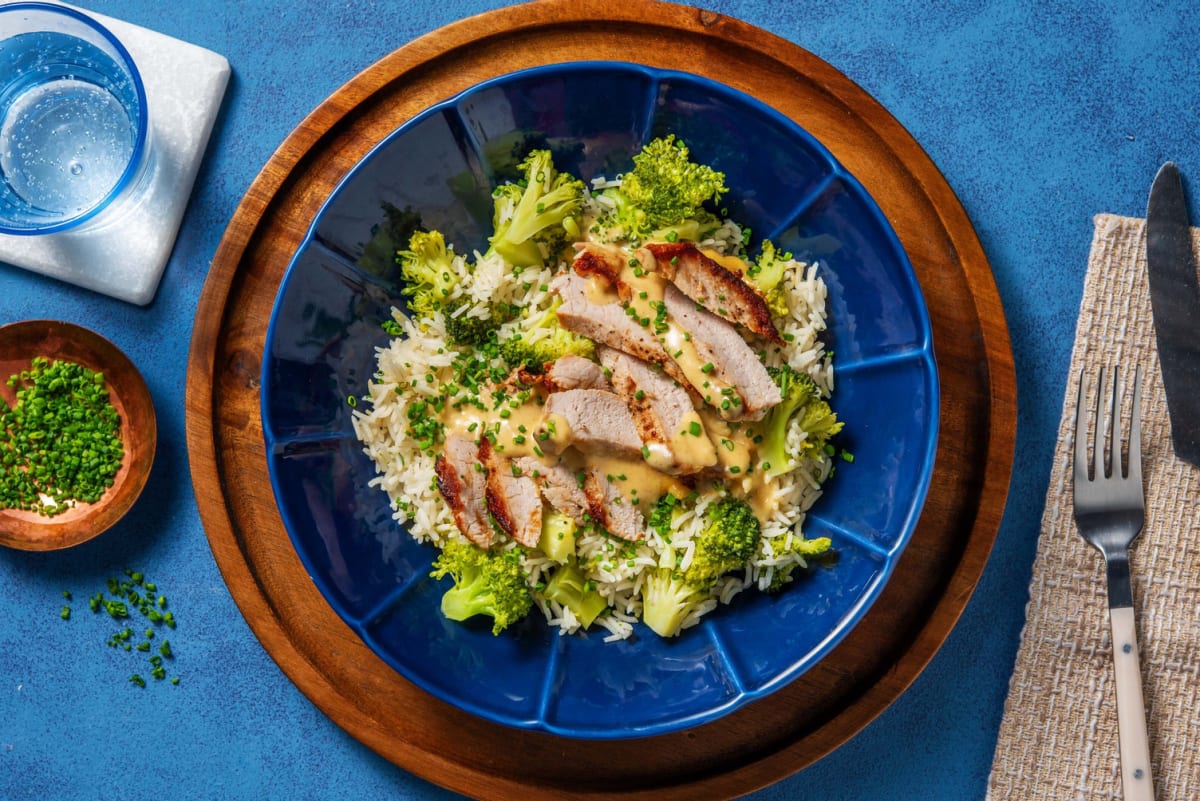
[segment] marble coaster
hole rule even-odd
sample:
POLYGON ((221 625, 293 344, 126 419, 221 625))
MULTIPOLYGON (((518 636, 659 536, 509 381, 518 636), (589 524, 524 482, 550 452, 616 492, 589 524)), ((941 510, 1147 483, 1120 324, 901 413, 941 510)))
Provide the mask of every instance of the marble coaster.
POLYGON ((135 304, 146 305, 153 299, 178 234, 179 227, 230 76, 229 62, 219 54, 141 27, 78 8, 110 30, 127 48, 143 78, 150 121, 151 159, 139 194, 126 205, 105 210, 81 229, 40 236, 0 235, 0 260, 135 304))

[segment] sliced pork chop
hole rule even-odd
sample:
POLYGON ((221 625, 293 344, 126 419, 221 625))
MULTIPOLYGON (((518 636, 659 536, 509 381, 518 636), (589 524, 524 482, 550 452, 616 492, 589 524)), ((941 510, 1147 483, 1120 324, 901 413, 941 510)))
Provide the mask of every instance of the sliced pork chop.
POLYGON ((638 252, 639 259, 675 285, 681 292, 710 311, 776 343, 783 343, 764 299, 738 275, 703 253, 691 242, 648 244, 638 252))
POLYGON ((712 364, 712 376, 716 381, 734 388, 742 402, 731 404, 729 409, 719 409, 721 416, 728 420, 760 420, 767 410, 781 402, 782 398, 778 388, 753 350, 731 323, 702 308, 672 285, 668 285, 664 293, 664 302, 671 318, 680 329, 690 336, 700 361, 712 364))
POLYGON ((657 469, 675 475, 694 474, 716 464, 717 455, 711 441, 704 432, 687 389, 648 363, 615 349, 599 346, 596 353, 610 373, 612 385, 628 406, 639 435, 649 452, 648 462, 657 469))
POLYGON ((487 471, 485 494, 487 508, 501 529, 514 540, 527 547, 535 547, 540 537, 543 511, 542 502, 537 485, 531 477, 523 475, 519 469, 515 470, 512 462, 495 451, 488 438, 484 437, 480 441, 477 458, 487 471))
POLYGON ((573 389, 594 389, 605 390, 612 389, 609 380, 601 366, 589 359, 573 355, 566 355, 547 365, 545 371, 551 391, 561 391, 573 389))
POLYGON ((560 452, 570 445, 585 453, 641 458, 643 442, 629 410, 622 398, 610 392, 588 389, 577 389, 553 393, 548 396, 543 409, 546 417, 536 434, 544 449, 551 452, 560 452), (561 430, 559 421, 565 424, 567 431, 561 430))
POLYGON ((551 288, 561 296, 563 303, 556 311, 559 322, 565 328, 594 341, 625 352, 652 363, 659 364, 675 379, 685 381, 682 373, 668 355, 662 344, 648 328, 642 326, 628 315, 619 301, 605 303, 593 302, 588 295, 588 278, 573 271, 560 274, 551 284, 551 288))
POLYGON ((573 262, 573 271, 582 276, 599 278, 614 289, 622 301, 629 301, 631 294, 631 288, 621 280, 621 258, 615 249, 588 244, 580 246, 573 262))
POLYGON ((477 447, 472 439, 457 433, 449 433, 446 438, 444 452, 435 462, 438 489, 451 511, 456 525, 468 540, 486 550, 493 543, 495 534, 488 518, 486 495, 486 474, 479 466, 477 458, 477 447))
POLYGON ((583 489, 588 501, 588 509, 592 520, 600 525, 613 535, 626 541, 635 542, 644 538, 644 518, 637 508, 622 494, 617 486, 606 478, 602 470, 593 467, 588 469, 584 478, 583 489))
POLYGON ((531 477, 541 490, 543 499, 558 511, 570 517, 581 527, 587 524, 589 509, 588 500, 577 474, 563 464, 547 464, 533 457, 514 458, 513 462, 523 474, 531 477))

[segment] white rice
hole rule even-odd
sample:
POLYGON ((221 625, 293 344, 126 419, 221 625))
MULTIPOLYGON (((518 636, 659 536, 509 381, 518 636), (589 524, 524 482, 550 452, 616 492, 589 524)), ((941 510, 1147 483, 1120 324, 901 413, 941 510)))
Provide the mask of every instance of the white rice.
MULTIPOLYGON (((392 311, 403 332, 377 353, 378 372, 368 388, 367 399, 353 411, 353 428, 380 473, 369 482, 388 494, 396 523, 406 526, 412 538, 440 546, 462 537, 435 486, 434 460, 406 435, 408 404, 436 396, 456 353, 439 319, 414 321, 392 311)), ((686 569, 694 552, 693 538, 702 530, 704 509, 716 495, 709 492, 674 520, 670 548, 651 530, 640 544, 626 543, 602 533, 580 530, 577 542, 578 563, 609 604, 610 610, 595 621, 609 641, 629 638, 640 615, 642 584, 664 555, 674 552, 686 569)), ((780 535, 801 536, 806 512, 821 495, 821 484, 832 468, 831 458, 822 452, 774 481, 778 508, 763 525, 762 545, 744 574, 722 576, 707 599, 684 621, 684 628, 696 625, 703 616, 750 586, 768 587, 777 568, 804 562, 795 552, 774 553, 769 540, 780 535)), ((500 328, 502 340, 520 329, 524 335, 554 304, 548 286, 555 271, 549 269, 514 272, 498 257, 476 253, 473 271, 462 258, 455 258, 454 268, 461 280, 451 293, 453 315, 487 317, 492 303, 505 302, 522 309, 520 315, 500 328)), ((776 322, 788 347, 767 352, 763 358, 768 365, 786 364, 810 375, 827 394, 833 390, 833 370, 819 337, 826 330, 826 288, 816 265, 797 262, 787 271, 784 281, 789 314, 776 322)), ((580 623, 568 608, 534 595, 547 623, 566 635, 580 630, 580 623)), ((729 221, 701 245, 724 253, 741 254, 742 229, 729 221)), ((531 587, 542 581, 553 563, 536 551, 527 551, 524 561, 531 587)), ((787 439, 788 454, 798 459, 804 434, 794 420, 787 439)), ((386 553, 395 553, 396 543, 384 543, 386 553)))

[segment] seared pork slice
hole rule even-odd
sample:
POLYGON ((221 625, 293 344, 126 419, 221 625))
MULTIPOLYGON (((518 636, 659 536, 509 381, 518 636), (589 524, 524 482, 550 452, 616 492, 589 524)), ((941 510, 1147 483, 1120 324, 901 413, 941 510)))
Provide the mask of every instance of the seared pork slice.
POLYGON ((772 320, 769 309, 764 299, 738 275, 703 253, 692 243, 681 242, 677 243, 650 243, 639 251, 639 259, 675 285, 681 292, 710 311, 772 341, 782 344, 782 339, 772 320), (646 251, 653 259, 645 258, 646 251))
POLYGON ((585 245, 580 247, 573 262, 573 271, 582 276, 599 278, 614 289, 623 301, 628 301, 631 295, 631 288, 620 279, 621 265, 619 258, 614 250, 593 245, 585 245))
POLYGON ((680 329, 689 335, 701 363, 712 366, 708 371, 717 382, 732 387, 741 399, 741 403, 732 403, 728 409, 717 408, 723 418, 729 420, 758 420, 772 407, 781 402, 782 398, 779 390, 752 348, 729 322, 702 308, 672 285, 668 285, 663 296, 670 317, 680 329))
POLYGON ((642 326, 628 315, 621 303, 614 301, 605 303, 594 301, 588 295, 588 278, 573 272, 566 272, 554 279, 550 287, 561 296, 563 303, 556 311, 560 324, 565 328, 597 342, 620 350, 652 363, 659 364, 674 378, 683 382, 683 374, 669 357, 662 344, 647 327, 642 326))
POLYGON ((536 434, 543 449, 556 454, 570 445, 585 453, 631 457, 641 457, 643 444, 629 410, 622 399, 613 393, 599 390, 577 389, 549 394, 543 408, 545 417, 536 434))
POLYGON ((587 470, 583 483, 591 518, 613 535, 626 541, 635 542, 644 538, 644 518, 635 506, 624 496, 616 485, 607 479, 602 470, 594 467, 587 470))
POLYGON ((717 464, 717 455, 711 441, 705 433, 687 389, 646 362, 606 346, 598 346, 597 355, 611 374, 612 385, 628 406, 640 436, 649 454, 647 461, 655 468, 674 475, 692 474, 717 464))
POLYGON ((545 369, 545 373, 552 391, 561 391, 573 389, 595 389, 606 390, 610 389, 610 383, 602 368, 597 364, 589 359, 573 355, 566 355, 547 365, 545 369))
POLYGON ((589 511, 588 499, 580 483, 578 476, 569 468, 561 464, 546 464, 536 458, 527 456, 515 458, 513 462, 523 474, 531 477, 541 490, 543 499, 558 511, 571 517, 581 527, 586 524, 589 511))
POLYGON ((486 500, 486 475, 477 462, 477 447, 472 439, 457 433, 449 433, 446 438, 443 455, 439 456, 435 463, 438 489, 451 511, 457 527, 471 542, 486 550, 494 542, 494 531, 488 519, 486 500))
POLYGON ((488 509, 498 525, 510 537, 526 547, 535 547, 540 537, 543 510, 541 498, 536 484, 532 478, 521 473, 510 460, 497 453, 487 437, 483 437, 478 448, 478 460, 485 467, 487 474, 485 495, 488 509))

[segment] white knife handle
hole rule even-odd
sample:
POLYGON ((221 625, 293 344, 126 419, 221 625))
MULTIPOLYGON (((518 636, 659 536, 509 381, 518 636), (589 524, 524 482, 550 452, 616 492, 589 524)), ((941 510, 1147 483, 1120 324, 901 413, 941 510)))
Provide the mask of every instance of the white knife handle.
POLYGON ((1153 785, 1135 623, 1134 609, 1130 606, 1109 609, 1112 634, 1117 701, 1119 743, 1124 801, 1154 801, 1153 785))

